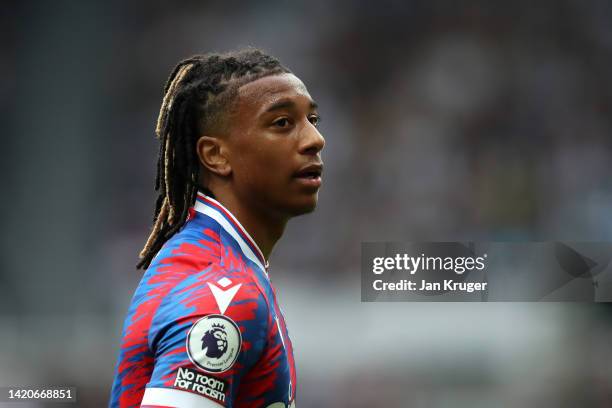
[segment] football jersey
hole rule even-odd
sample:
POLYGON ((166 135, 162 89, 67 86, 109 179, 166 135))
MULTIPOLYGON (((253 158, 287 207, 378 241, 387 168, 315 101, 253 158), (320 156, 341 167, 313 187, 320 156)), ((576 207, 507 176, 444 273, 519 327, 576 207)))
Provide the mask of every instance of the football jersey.
POLYGON ((292 346, 275 293, 267 274, 265 259, 254 241, 233 215, 216 200, 198 192, 195 206, 189 210, 189 217, 182 229, 166 242, 151 263, 135 292, 124 324, 120 352, 110 399, 110 407, 236 407, 279 408, 295 406, 296 376, 292 346))

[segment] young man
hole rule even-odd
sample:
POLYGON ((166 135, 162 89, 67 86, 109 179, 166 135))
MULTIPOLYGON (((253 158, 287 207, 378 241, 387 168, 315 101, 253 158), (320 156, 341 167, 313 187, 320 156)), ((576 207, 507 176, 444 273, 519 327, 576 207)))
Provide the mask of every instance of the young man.
POLYGON ((147 269, 134 295, 124 327, 121 349, 110 401, 111 407, 261 407, 278 408, 295 406, 296 376, 291 342, 268 275, 268 257, 290 218, 314 210, 321 181, 323 138, 317 129, 319 118, 316 105, 302 82, 275 59, 256 49, 247 49, 232 53, 195 56, 178 64, 168 80, 156 130, 161 142, 156 187, 159 193, 152 232, 142 252, 139 266, 147 269))

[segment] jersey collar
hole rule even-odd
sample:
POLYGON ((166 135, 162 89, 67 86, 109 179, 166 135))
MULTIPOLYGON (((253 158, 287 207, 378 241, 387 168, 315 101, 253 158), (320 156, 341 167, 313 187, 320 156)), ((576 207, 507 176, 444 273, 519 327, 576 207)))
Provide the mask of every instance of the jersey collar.
POLYGON ((246 230, 234 216, 220 203, 214 199, 198 191, 194 207, 196 211, 212 218, 216 221, 237 241, 243 252, 249 259, 257 264, 266 274, 269 265, 258 246, 246 230))

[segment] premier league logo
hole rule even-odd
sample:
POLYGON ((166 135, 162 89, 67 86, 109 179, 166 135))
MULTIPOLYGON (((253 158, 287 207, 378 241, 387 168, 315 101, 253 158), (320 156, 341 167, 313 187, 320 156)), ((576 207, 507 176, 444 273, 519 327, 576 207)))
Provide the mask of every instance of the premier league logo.
POLYGON ((209 315, 195 322, 189 331, 187 338, 187 353, 192 363, 202 370, 209 373, 218 373, 226 371, 231 368, 237 359, 241 346, 241 336, 239 328, 234 321, 225 315, 209 315))
POLYGON ((226 352, 228 344, 227 339, 227 334, 224 325, 220 324, 213 323, 212 328, 213 329, 207 330, 202 338, 202 349, 207 357, 218 358, 222 356, 226 352))

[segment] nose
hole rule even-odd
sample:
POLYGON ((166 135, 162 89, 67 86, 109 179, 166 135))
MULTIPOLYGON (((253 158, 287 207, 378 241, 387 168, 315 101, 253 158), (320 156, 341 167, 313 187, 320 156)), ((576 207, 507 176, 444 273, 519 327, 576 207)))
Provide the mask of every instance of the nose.
POLYGON ((300 140, 299 151, 301 154, 312 155, 316 155, 324 148, 325 144, 325 140, 318 130, 316 126, 309 122, 307 122, 307 125, 305 125, 300 133, 300 140))

